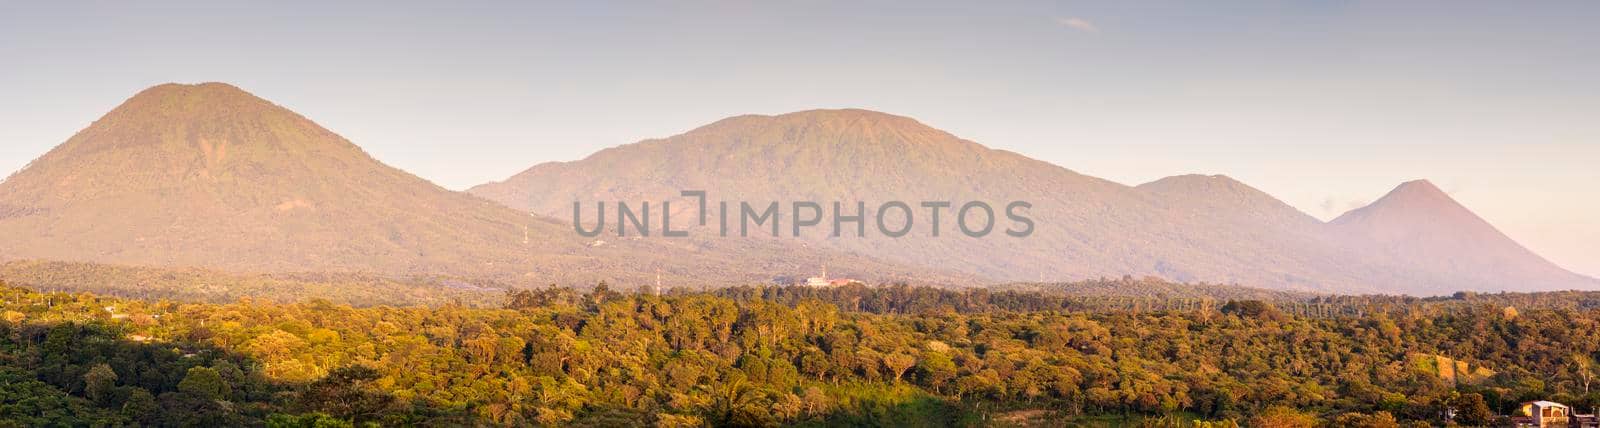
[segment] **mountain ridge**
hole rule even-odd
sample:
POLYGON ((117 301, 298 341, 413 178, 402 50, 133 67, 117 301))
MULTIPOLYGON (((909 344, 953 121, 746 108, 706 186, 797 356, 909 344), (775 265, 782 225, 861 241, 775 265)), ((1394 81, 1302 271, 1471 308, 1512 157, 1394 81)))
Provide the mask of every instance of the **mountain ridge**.
MULTIPOLYGON (((162 84, 142 91, 0 183, 0 234, 0 260, 36 259, 141 266, 189 266, 252 273, 319 270, 407 275, 446 274, 520 284, 617 282, 643 286, 659 275, 669 284, 725 285, 794 280, 828 264, 834 272, 865 280, 965 284, 1149 275, 1181 282, 1231 283, 1303 291, 1366 293, 1404 290, 1419 293, 1595 287, 1596 281, 1564 270, 1520 246, 1427 181, 1408 182, 1372 204, 1325 223, 1229 176, 1183 175, 1130 187, 961 138, 908 117, 857 109, 734 116, 670 136, 601 150, 577 161, 541 163, 503 181, 455 192, 379 161, 355 144, 294 112, 228 84, 162 84), (680 190, 709 190, 708 200, 856 202, 983 201, 1002 209, 1009 201, 1028 201, 1038 229, 1029 238, 966 238, 944 222, 944 238, 830 237, 820 228, 794 238, 719 239, 704 232, 692 239, 582 238, 560 219, 571 214, 572 201, 656 201, 678 198, 680 190)), ((675 204, 675 218, 692 204, 675 204)))
MULTIPOLYGON (((539 164, 504 180, 472 187, 468 192, 511 206, 554 216, 570 211, 572 201, 661 199, 675 197, 678 190, 703 189, 716 197, 756 200, 858 200, 975 199, 1032 201, 1040 224, 1039 235, 1018 241, 857 240, 813 239, 807 242, 858 254, 880 254, 896 262, 946 266, 1006 281, 1070 280, 1123 275, 1154 275, 1172 280, 1248 284, 1306 291, 1385 292, 1402 286, 1428 293, 1453 291, 1450 287, 1482 290, 1527 287, 1525 279, 1478 275, 1460 276, 1421 271, 1387 259, 1391 254, 1339 236, 1343 232, 1261 191, 1226 176, 1174 176, 1135 186, 1126 186, 960 138, 907 117, 856 109, 811 110, 775 115, 741 115, 712 122, 677 135, 608 148, 576 161, 539 164)), ((1557 287, 1571 283, 1570 278, 1543 283, 1540 287, 1557 287)), ((1558 268, 1523 272, 1560 276, 1558 268)))
MULTIPOLYGON (((667 284, 729 285, 769 281, 776 275, 800 275, 824 264, 874 280, 889 280, 926 272, 862 257, 755 242, 714 243, 584 239, 556 219, 532 216, 468 194, 449 190, 376 160, 358 146, 302 116, 231 85, 210 83, 193 85, 165 84, 138 93, 0 184, 0 233, 9 238, 0 244, 0 260, 36 259, 138 266, 190 266, 249 273, 320 271, 414 275, 449 274, 523 285, 590 285, 603 280, 637 286, 650 284, 659 272, 667 284)), ((968 277, 935 272, 926 277, 948 283, 968 277)))

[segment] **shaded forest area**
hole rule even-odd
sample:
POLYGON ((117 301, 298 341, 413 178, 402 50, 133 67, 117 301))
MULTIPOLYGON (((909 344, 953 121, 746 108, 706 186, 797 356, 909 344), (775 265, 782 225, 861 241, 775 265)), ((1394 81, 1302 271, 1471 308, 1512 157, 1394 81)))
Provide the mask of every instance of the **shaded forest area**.
POLYGON ((908 286, 744 287, 704 292, 670 291, 663 296, 616 292, 603 285, 589 291, 555 288, 507 293, 499 309, 458 305, 353 307, 321 300, 286 303, 242 299, 225 304, 124 299, 3 287, 0 299, 0 426, 346 426, 350 425, 745 426, 1050 426, 1083 425, 1166 426, 1395 426, 1493 423, 1522 400, 1549 399, 1586 411, 1600 404, 1595 358, 1600 348, 1600 293, 1468 294, 1428 299, 1372 296, 1226 300, 1202 296, 1101 297, 1034 290, 949 290, 908 286))

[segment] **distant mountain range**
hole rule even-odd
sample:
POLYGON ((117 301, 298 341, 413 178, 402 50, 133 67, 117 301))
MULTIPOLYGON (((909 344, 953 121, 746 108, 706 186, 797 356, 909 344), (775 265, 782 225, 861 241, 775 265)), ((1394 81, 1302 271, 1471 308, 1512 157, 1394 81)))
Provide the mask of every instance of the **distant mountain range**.
POLYGON ((604 150, 580 161, 540 164, 505 181, 474 187, 469 194, 447 190, 375 160, 349 141, 286 109, 225 84, 159 85, 141 92, 0 184, 0 260, 31 259, 141 266, 195 267, 243 272, 351 272, 401 276, 454 277, 523 285, 562 284, 585 285, 604 280, 626 287, 654 284, 694 287, 797 280, 826 267, 835 277, 957 285, 1061 281, 1126 275, 1332 293, 1445 293, 1461 290, 1536 290, 1598 287, 1595 280, 1567 272, 1523 248, 1425 182, 1409 182, 1375 203, 1326 224, 1236 180, 1221 176, 1180 176, 1132 187, 1088 176, 1011 152, 990 149, 903 117, 862 110, 818 110, 775 116, 738 116, 678 135, 604 150), (580 236, 572 229, 572 203, 674 201, 674 221, 690 222, 694 203, 679 196, 680 190, 706 190, 711 201, 867 203, 869 210, 886 201, 985 201, 1002 208, 1007 201, 1029 201, 1037 229, 1026 239, 996 233, 983 238, 962 237, 947 218, 941 237, 916 232, 902 238, 831 236, 827 223, 798 237, 721 238, 701 227, 689 238, 580 236))
POLYGON ((631 286, 653 284, 658 276, 666 286, 713 286, 770 281, 777 275, 800 276, 816 271, 825 264, 843 273, 869 273, 882 280, 926 278, 939 283, 968 282, 974 278, 913 266, 899 266, 866 257, 759 241, 724 241, 589 239, 575 235, 569 223, 537 217, 434 184, 378 162, 355 145, 299 115, 224 83, 193 85, 166 84, 144 90, 0 184, 0 259, 35 259, 145 266, 191 266, 249 272, 356 272, 406 276, 450 275, 513 284, 592 285, 602 279, 631 286))
POLYGON ((1178 175, 1131 188, 1007 151, 993 150, 904 117, 863 110, 816 110, 773 116, 750 115, 725 119, 676 136, 606 149, 580 161, 543 163, 504 181, 477 186, 468 192, 540 214, 570 219, 573 201, 633 201, 675 199, 681 189, 705 189, 714 201, 867 201, 869 209, 885 201, 1030 201, 1038 230, 1027 239, 993 235, 982 239, 960 237, 951 226, 941 238, 916 233, 898 239, 815 233, 799 238, 776 238, 857 254, 868 254, 904 264, 945 267, 999 281, 1051 281, 1127 275, 1151 275, 1184 282, 1234 283, 1315 292, 1440 294, 1460 290, 1537 290, 1597 287, 1596 280, 1565 271, 1523 248, 1425 182, 1405 183, 1387 198, 1326 224, 1254 188, 1224 176, 1178 175))

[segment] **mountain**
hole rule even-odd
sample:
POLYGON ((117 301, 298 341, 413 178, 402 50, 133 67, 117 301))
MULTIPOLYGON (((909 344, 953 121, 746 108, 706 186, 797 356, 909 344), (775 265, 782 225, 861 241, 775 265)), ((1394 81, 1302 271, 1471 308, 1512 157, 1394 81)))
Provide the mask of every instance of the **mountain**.
MULTIPOLYGON (((473 187, 469 192, 509 206, 551 216, 571 217, 573 202, 675 200, 681 190, 707 190, 709 200, 762 204, 772 201, 813 201, 821 203, 866 201, 869 220, 876 214, 871 210, 886 201, 952 201, 956 207, 968 201, 985 201, 1001 210, 1009 201, 1029 201, 1036 228, 1031 237, 1015 238, 996 233, 980 239, 962 237, 948 221, 937 238, 921 230, 904 237, 856 236, 850 230, 835 238, 822 226, 797 239, 809 245, 887 259, 896 263, 942 267, 1002 281, 1066 281, 1107 277, 1150 275, 1183 282, 1235 283, 1294 290, 1345 293, 1442 292, 1437 286, 1463 277, 1440 274, 1430 265, 1397 260, 1339 235, 1339 231, 1260 191, 1225 176, 1180 175, 1133 187, 1093 177, 1010 152, 991 149, 905 117, 864 110, 846 109, 732 117, 674 136, 605 149, 579 161, 542 163, 503 181, 473 187)), ((1567 286, 1567 275, 1553 274, 1513 283, 1475 281, 1449 284, 1455 289, 1520 290, 1567 286)))
MULTIPOLYGON (((891 265, 868 258, 759 242, 720 242, 615 239, 604 243, 576 235, 569 223, 534 216, 439 186, 377 161, 354 144, 295 113, 225 83, 165 84, 144 90, 0 184, 0 259, 35 259, 127 265, 203 267, 245 272, 362 272, 395 275, 453 275, 522 284, 592 284, 600 279, 634 285, 649 284, 659 274, 671 285, 720 285, 769 280, 778 275, 804 275, 830 263, 838 271, 875 279, 894 279, 929 274, 925 269, 891 265)), ((956 281, 965 278, 934 273, 931 279, 956 281)))
POLYGON ((1264 224, 1283 229, 1296 230, 1307 230, 1319 227, 1322 222, 1259 190, 1224 175, 1206 175, 1190 174, 1163 178, 1156 181, 1136 186, 1137 189, 1157 198, 1174 210, 1190 210, 1189 216, 1197 216, 1226 214, 1229 219, 1251 224, 1264 224))
POLYGON ((1230 283, 1315 292, 1436 294, 1459 290, 1531 290, 1596 287, 1594 280, 1566 272, 1521 247, 1426 182, 1411 182, 1371 205, 1326 224, 1226 176, 1178 175, 1131 188, 1009 152, 991 149, 904 117, 862 110, 817 110, 774 116, 731 117, 678 135, 604 150, 580 161, 541 164, 504 181, 456 193, 381 163, 355 145, 299 115, 226 84, 160 85, 138 94, 0 184, 0 260, 27 259, 102 264, 109 270, 145 267, 190 267, 246 273, 341 272, 395 276, 466 278, 504 284, 589 284, 603 280, 625 287, 654 283, 691 287, 794 280, 825 268, 836 277, 943 284, 1058 281, 1146 275, 1186 282, 1230 283), (585 239, 572 229, 572 203, 674 201, 673 218, 692 219, 696 204, 679 196, 681 190, 706 190, 709 202, 779 203, 784 236, 718 237, 715 204, 708 226, 690 226, 691 238, 620 237, 610 225, 602 236, 585 239), (865 237, 848 230, 834 237, 829 222, 788 237, 794 201, 813 201, 831 213, 833 202, 865 204, 865 237), (945 210, 937 238, 922 202, 986 202, 996 210, 995 232, 982 238, 966 237, 955 228, 953 208, 945 210), (890 239, 876 231, 874 210, 886 201, 906 201, 913 209, 914 233, 890 239), (1011 200, 1032 203, 1023 213, 1036 225, 1031 236, 1017 238, 1002 232, 1020 226, 1004 216, 1011 200))
MULTIPOLYGON (((682 190, 706 189, 708 200, 753 203, 815 201, 831 210, 833 201, 849 204, 862 200, 872 207, 894 199, 915 205, 922 201, 950 201, 957 205, 981 199, 1003 209, 1006 200, 1040 201, 1053 193, 1099 194, 1082 200, 1142 198, 1121 185, 1081 175, 1015 154, 995 151, 917 123, 912 119, 861 110, 823 110, 780 116, 742 116, 726 119, 669 139, 651 140, 599 152, 580 162, 541 164, 504 182, 475 187, 468 192, 540 214, 571 218, 573 201, 642 201, 675 197, 682 190)), ((1072 271, 1086 275, 1118 273, 1127 269, 1097 252, 1046 253, 1053 246, 1068 245, 1069 236, 1057 233, 1030 239, 964 238, 947 221, 941 238, 931 239, 919 232, 900 239, 857 239, 853 234, 831 239, 831 224, 814 229, 804 242, 923 266, 938 265, 998 280, 1032 280, 1047 272, 1072 271), (997 250, 1008 257, 958 257, 997 250), (1007 247, 1023 247, 1029 251, 1006 251, 1007 247)), ((1095 222, 1124 220, 1091 213, 1100 208, 1068 200, 1076 219, 1095 222)), ((1054 219, 1046 227, 1062 226, 1067 219, 1054 219)))
POLYGON ((1442 291, 1448 291, 1451 284, 1500 284, 1514 290, 1533 284, 1542 289, 1559 288, 1594 288, 1595 280, 1564 270, 1520 245, 1426 180, 1405 182, 1370 205, 1350 211, 1328 223, 1337 236, 1344 237, 1350 246, 1369 249, 1382 256, 1431 274, 1430 280, 1442 291))

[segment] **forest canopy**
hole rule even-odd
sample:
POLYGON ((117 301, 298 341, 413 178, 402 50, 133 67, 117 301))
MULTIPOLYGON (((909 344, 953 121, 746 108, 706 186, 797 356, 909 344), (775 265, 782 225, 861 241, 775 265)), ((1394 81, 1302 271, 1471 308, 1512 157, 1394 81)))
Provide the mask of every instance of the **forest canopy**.
POLYGON ((1517 403, 1537 399, 1560 401, 1584 413, 1600 404, 1595 360, 1600 350, 1600 293, 1462 294, 1446 298, 1317 297, 1301 300, 1225 300, 1197 297, 1099 297, 1021 290, 953 290, 905 286, 743 287, 704 292, 622 293, 603 284, 589 291, 553 288, 507 293, 497 309, 457 305, 356 307, 319 300, 289 303, 243 299, 229 304, 139 300, 5 287, 0 293, 0 421, 0 425, 315 426, 361 425, 750 426, 798 425, 953 426, 1025 425, 1269 426, 1380 426, 1488 422, 1510 414, 1517 403))

